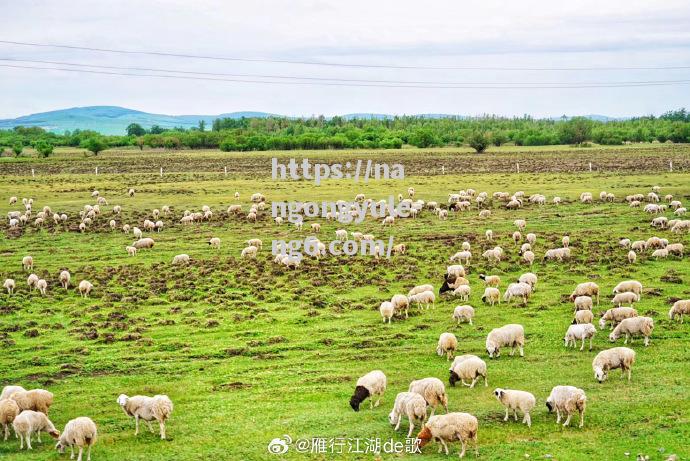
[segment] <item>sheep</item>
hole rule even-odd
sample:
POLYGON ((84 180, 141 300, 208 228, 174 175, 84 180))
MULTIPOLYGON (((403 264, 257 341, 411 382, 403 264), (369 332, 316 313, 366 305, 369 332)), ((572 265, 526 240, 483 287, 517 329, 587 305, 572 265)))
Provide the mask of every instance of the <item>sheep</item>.
POLYGON ((450 360, 453 356, 454 351, 457 349, 458 341, 455 335, 451 333, 441 333, 436 350, 437 355, 440 356, 446 354, 448 360, 450 360))
POLYGON ((26 440, 27 450, 32 449, 31 442, 31 436, 37 432, 39 442, 41 442, 40 433, 42 431, 48 432, 51 437, 57 439, 60 434, 56 429, 53 424, 48 418, 46 414, 40 412, 29 410, 24 410, 13 420, 13 426, 15 433, 20 438, 20 449, 24 449, 24 440, 26 440))
POLYGON ((562 201, 561 197, 557 196, 554 196, 552 200, 552 203, 557 206, 561 204, 562 202, 562 201))
POLYGON ((4 386, 1 393, 0 394, 0 400, 9 399, 11 399, 11 397, 14 393, 19 392, 23 392, 27 391, 23 387, 15 385, 7 385, 9 386, 4 386))
POLYGON ((673 321, 677 315, 680 319, 680 323, 683 323, 683 314, 687 315, 690 314, 690 299, 685 300, 679 300, 675 302, 669 311, 669 319, 673 321))
POLYGON ((646 241, 642 240, 638 240, 631 243, 630 247, 633 251, 642 252, 645 250, 646 245, 646 241))
POLYGON ((493 232, 491 229, 487 229, 485 232, 485 238, 489 241, 493 241, 493 232))
POLYGON ((9 398, 15 401, 19 407, 20 411, 31 410, 40 412, 47 415, 49 409, 53 402, 53 395, 51 392, 41 389, 33 389, 31 390, 19 390, 12 393, 9 398))
POLYGON ((433 286, 429 284, 424 284, 426 285, 419 285, 412 288, 408 293, 408 297, 413 296, 413 295, 427 291, 434 291, 433 286))
POLYGON ((426 402, 422 396, 416 393, 406 392, 401 392, 397 394, 393 408, 389 415, 389 421, 391 425, 395 425, 395 431, 399 430, 403 415, 408 416, 409 428, 407 437, 410 438, 414 428, 414 421, 416 420, 422 423, 426 420, 426 402))
POLYGON ((239 214, 242 210, 242 206, 240 205, 232 205, 228 207, 227 211, 228 215, 235 214, 239 214))
POLYGON ((499 287, 501 281, 499 276, 494 275, 486 276, 485 274, 481 274, 480 273, 479 278, 484 281, 485 286, 499 287))
POLYGON ((532 292, 532 286, 526 283, 519 282, 509 284, 504 294, 504 301, 510 302, 515 296, 515 298, 519 297, 522 298, 523 305, 526 305, 529 298, 532 292))
POLYGON ((459 381, 464 385, 473 388, 480 378, 484 379, 485 388, 488 386, 487 373, 487 365, 482 359, 474 355, 466 354, 455 358, 449 370, 449 382, 452 387, 455 387, 455 383, 459 381), (470 383, 465 383, 466 379, 470 383))
POLYGON ((128 417, 134 417, 135 421, 135 437, 139 433, 139 418, 147 422, 150 431, 153 432, 150 422, 154 420, 158 421, 160 430, 160 439, 166 439, 166 430, 165 423, 173 411, 173 403, 167 395, 154 395, 153 397, 143 396, 136 396, 128 397, 125 393, 118 396, 117 402, 128 417))
POLYGON ((527 242, 531 245, 535 245, 536 243, 537 238, 536 234, 532 233, 528 233, 526 236, 526 238, 527 242))
POLYGON ((624 319, 628 318, 637 317, 638 313, 634 308, 630 307, 619 307, 617 308, 609 309, 604 313, 599 321, 599 325, 602 330, 605 328, 607 322, 610 321, 612 330, 619 323, 624 319))
POLYGON ((27 284, 32 290, 35 288, 38 281, 39 280, 37 275, 33 274, 30 274, 27 279, 27 284))
POLYGON ((244 248, 241 253, 241 258, 246 259, 256 259, 258 248, 255 246, 250 245, 244 248))
POLYGON ((14 420, 20 413, 19 407, 15 401, 8 398, 0 399, 0 424, 2 424, 4 432, 4 441, 8 440, 9 434, 9 427, 14 420))
MULTIPOLYGON (((596 334, 596 328, 590 323, 579 323, 577 324, 570 325, 564 337, 565 347, 571 346, 576 347, 577 340, 581 340, 582 344, 580 350, 581 352, 584 348, 585 340, 589 339, 589 349, 591 352, 593 338, 596 334)), ((589 316, 592 316, 591 311, 589 316)))
POLYGON ((614 329, 609 336, 609 341, 614 342, 617 340, 623 335, 625 335, 624 345, 628 343, 628 338, 632 344, 634 336, 639 335, 644 336, 644 346, 649 346, 650 338, 654 328, 654 322, 651 317, 639 316, 623 319, 614 329))
POLYGON ((16 196, 13 196, 9 198, 9 204, 12 205, 16 203, 17 203, 18 200, 16 196))
POLYGON ((213 237, 207 242, 210 247, 214 249, 220 249, 221 240, 217 237, 213 237))
POLYGON ((530 413, 536 404, 536 399, 534 395, 526 391, 496 388, 493 392, 495 397, 506 409, 504 421, 508 421, 509 417, 509 413, 512 409, 514 416, 516 422, 517 420, 517 409, 524 413, 522 423, 531 428, 531 418, 530 413))
POLYGON ((261 240, 257 238, 256 238, 246 241, 246 244, 249 246, 254 246, 258 248, 256 249, 261 249, 263 244, 262 240, 261 240))
POLYGON ((570 300, 574 301, 576 297, 581 296, 589 296, 593 298, 596 297, 597 305, 598 307, 599 303, 599 287, 596 283, 592 282, 585 282, 580 284, 579 284, 570 296, 570 300))
POLYGON ((392 250, 393 254, 400 254, 404 255, 406 252, 407 247, 406 246, 405 244, 398 244, 394 246, 393 246, 392 250))
POLYGON ((574 319, 573 324, 581 324, 592 323, 594 319, 594 313, 590 310, 579 310, 581 311, 576 311, 574 315, 574 319))
POLYGON ((23 270, 28 271, 29 271, 33 270, 34 264, 34 262, 32 256, 24 256, 22 260, 22 266, 23 270))
POLYGON ((405 318, 408 318, 408 313, 410 301, 407 296, 401 294, 397 294, 392 297, 390 302, 392 303, 395 310, 401 312, 399 311, 404 311, 405 315, 405 318))
POLYGON ((628 305, 632 307, 634 303, 640 301, 640 296, 632 292, 623 292, 615 295, 611 302, 617 307, 621 307, 623 305, 628 305))
POLYGON ((379 310, 382 317, 384 324, 388 320, 389 325, 394 314, 395 310, 391 302, 386 301, 381 303, 379 310))
POLYGON ((536 289, 538 278, 536 274, 529 272, 523 274, 519 277, 518 282, 521 283, 527 284, 531 286, 532 291, 533 293, 536 289))
POLYGON ((551 392, 546 401, 546 405, 549 413, 556 411, 557 417, 556 423, 560 425, 561 417, 561 413, 565 413, 567 417, 563 425, 565 427, 569 425, 571 420, 572 415, 575 411, 579 411, 580 420, 579 427, 582 428, 584 424, 584 415, 586 408, 586 403, 587 399, 584 390, 571 386, 565 386, 561 385, 553 387, 551 392))
POLYGON ((678 258, 683 258, 684 252, 684 245, 681 243, 674 243, 666 246, 665 250, 666 250, 668 255, 674 255, 680 257, 678 258))
POLYGON ((69 446, 71 451, 70 459, 74 459, 74 446, 76 445, 79 449, 77 461, 82 461, 83 448, 87 446, 87 461, 90 461, 91 446, 95 444, 97 437, 97 429, 95 424, 89 417, 79 417, 68 421, 62 433, 59 437, 56 445, 56 449, 60 454, 64 453, 66 447, 69 446))
POLYGON ((473 307, 469 305, 463 305, 459 306, 456 306, 453 313, 451 319, 456 320, 458 325, 463 321, 468 321, 469 325, 473 325, 473 320, 475 313, 473 307))
POLYGON ((301 257, 297 256, 289 255, 276 255, 276 259, 280 258, 278 262, 285 266, 289 269, 291 268, 295 270, 300 266, 301 262, 301 257))
POLYGON ((525 339, 524 326, 517 324, 509 324, 502 327, 493 329, 487 336, 486 341, 486 350, 490 358, 499 357, 500 355, 500 348, 504 346, 511 346, 511 351, 510 355, 513 356, 517 346, 521 357, 524 357, 524 347, 525 339))
POLYGON ((501 248, 499 247, 495 247, 495 248, 485 251, 482 255, 483 258, 487 259, 487 261, 491 264, 500 262, 502 254, 503 253, 501 248))
POLYGON ((601 351, 597 354, 592 363, 595 378, 600 384, 608 378, 609 370, 620 368, 622 373, 623 378, 627 370, 629 382, 631 379, 631 370, 636 358, 636 354, 634 350, 626 347, 616 347, 601 351))
POLYGON ((549 260, 553 261, 554 260, 561 262, 565 259, 568 259, 570 256, 570 248, 557 248, 555 249, 550 249, 546 251, 543 259, 544 261, 549 260))
POLYGON ((628 261, 630 264, 634 264, 636 262, 637 256, 636 252, 632 250, 630 250, 627 255, 628 261))
POLYGON ((430 303, 432 307, 435 307, 435 294, 431 291, 423 291, 425 292, 418 293, 408 297, 410 303, 416 303, 419 308, 425 307, 425 309, 429 309, 430 303))
POLYGON ((461 277, 465 277, 466 273, 464 267, 461 265, 449 265, 451 266, 447 266, 447 268, 446 272, 447 278, 452 276, 456 278, 461 277))
POLYGON ((522 238, 522 234, 518 231, 516 231, 512 233, 512 238, 516 246, 520 242, 522 238))
POLYGON ((592 311, 593 307, 593 301, 591 297, 582 295, 584 296, 578 296, 574 299, 574 303, 575 311, 587 310, 592 311))
POLYGON ((475 456, 479 455, 477 438, 478 426, 478 419, 471 414, 455 412, 447 414, 431 417, 416 437, 416 449, 420 449, 426 445, 432 440, 439 442, 441 445, 439 452, 444 449, 447 456, 449 454, 447 442, 460 441, 462 448, 458 457, 463 458, 466 452, 466 445, 469 440, 473 441, 475 456))
POLYGON ((350 407, 356 412, 360 410, 360 405, 365 399, 370 398, 370 409, 372 409, 380 404, 381 398, 385 392, 387 385, 387 379, 384 373, 380 370, 374 370, 357 379, 355 390, 350 400, 350 407))
MULTIPOLYGON (((491 215, 491 210, 484 209, 486 210, 481 210, 479 214, 479 218, 484 219, 489 218, 491 215)), ((493 240, 493 233, 491 233, 491 238, 488 240, 493 240)))
POLYGON ((438 378, 432 377, 412 381, 409 386, 408 391, 410 392, 414 392, 421 395, 432 409, 430 416, 433 416, 436 409, 439 405, 443 406, 448 414, 448 400, 444 385, 438 378))
POLYGON ((151 238, 142 238, 132 243, 132 247, 133 246, 138 249, 150 249, 154 247, 155 243, 155 241, 151 238))
POLYGON ((687 209, 684 207, 679 207, 681 208, 677 208, 674 212, 674 215, 679 216, 683 216, 687 213, 687 209))
POLYGON ((7 278, 4 282, 3 287, 7 290, 8 294, 8 295, 12 295, 16 286, 15 281, 12 279, 7 278))
POLYGON ((179 254, 174 257, 171 264, 176 265, 188 264, 190 263, 190 259, 189 255, 185 254, 179 254))
MULTIPOLYGON (((467 250, 463 250, 456 253, 452 256, 450 257, 449 262, 453 262, 457 261, 463 264, 469 265, 472 257, 472 253, 471 252, 467 250)), ((463 275, 464 277, 464 272, 463 275)))
POLYGON ((524 231, 527 225, 526 220, 522 219, 516 219, 513 223, 520 231, 524 231))
POLYGON ((661 258, 662 259, 664 259, 668 257, 668 250, 664 248, 665 249, 658 249, 653 252, 651 256, 657 260, 661 258))
POLYGON ((624 281, 617 284, 614 288, 612 292, 614 295, 619 293, 630 292, 634 293, 638 295, 641 295, 643 287, 641 283, 635 280, 627 280, 629 281, 624 281))
POLYGON ((44 279, 39 279, 36 283, 36 287, 43 296, 46 296, 47 292, 47 281, 44 279))
POLYGON ((458 297, 461 301, 467 302, 469 299, 471 293, 471 289, 469 285, 461 285, 454 289, 453 294, 454 297, 458 297))
POLYGON ((498 289, 494 287, 486 287, 483 295, 481 298, 482 302, 490 304, 493 307, 496 303, 500 304, 500 293, 498 289))
POLYGON ((78 290, 81 296, 85 298, 89 297, 90 293, 93 289, 93 283, 92 285, 89 281, 83 280, 79 283, 78 288, 78 290))

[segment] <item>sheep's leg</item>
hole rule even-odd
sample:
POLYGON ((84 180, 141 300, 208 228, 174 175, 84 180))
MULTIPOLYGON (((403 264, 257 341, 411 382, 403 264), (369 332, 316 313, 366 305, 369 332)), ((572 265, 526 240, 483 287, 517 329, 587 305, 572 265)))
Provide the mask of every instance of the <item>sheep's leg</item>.
POLYGON ((431 412, 430 417, 433 417, 435 412, 436 407, 434 406, 433 405, 431 412))
POLYGON ((582 428, 584 424, 584 410, 580 410, 580 422, 579 427, 582 428))
POLYGON ((478 379, 478 377, 475 377, 472 381, 471 385, 468 387, 473 388, 474 388, 475 385, 478 379))
POLYGON ((556 423, 559 424, 560 424, 561 418, 561 414, 559 409, 557 407, 556 411, 557 415, 557 419, 556 423))
POLYGON ((409 428, 408 435, 407 433, 407 438, 410 438, 412 434, 414 429, 413 418, 412 416, 408 416, 409 428))
POLYGON ((398 431, 401 424, 402 416, 402 414, 401 414, 399 415, 398 416, 397 423, 394 429, 396 431, 398 431))
POLYGON ((77 461, 82 461, 83 446, 79 446, 79 451, 77 459, 77 461))
POLYGON ((91 461, 90 453, 91 449, 91 445, 89 445, 87 449, 87 461, 91 461))
POLYGON ((4 441, 8 441, 7 440, 9 436, 9 431, 8 424, 3 424, 4 428, 4 441))
POLYGON ((644 339, 644 346, 648 346, 649 344, 649 336, 645 336, 644 339))
MULTIPOLYGON (((628 342, 629 336, 626 332, 625 337, 624 345, 625 344, 629 343, 628 342)), ((631 342, 632 344, 632 339, 631 342)))
POLYGON ((137 415, 135 415, 135 436, 138 435, 139 431, 139 416, 137 415))
POLYGON ((585 342, 585 338, 583 336, 582 340, 582 344, 580 350, 581 351, 583 351, 585 342))
POLYGON ((565 427, 569 425, 571 420, 572 415, 573 414, 569 412, 568 411, 566 420, 563 425, 565 427))
POLYGON ((374 406, 377 407, 379 406, 381 398, 381 395, 379 395, 378 397, 377 395, 377 399, 376 402, 374 406))
POLYGON ((41 436, 41 432, 39 429, 37 432, 37 441, 40 443, 42 443, 41 436))
POLYGON ((523 357, 524 357, 524 348, 522 344, 519 347, 520 356, 523 357))
POLYGON ((488 380, 486 375, 483 376, 484 379, 485 387, 488 387, 488 380))
POLYGON ((527 424, 529 428, 530 427, 531 429, 531 417, 529 412, 525 412, 524 415, 523 419, 523 423, 527 424))
POLYGON ((163 421, 159 421, 160 433, 161 439, 166 439, 165 422, 163 421))
POLYGON ((151 421, 147 421, 147 424, 150 432, 152 433, 154 432, 153 428, 151 424, 151 421))
POLYGON ((460 437, 460 434, 457 434, 459 439, 460 439, 461 445, 461 451, 459 455, 459 458, 463 458, 465 455, 466 449, 466 445, 465 440, 460 437))
POLYGON ((510 356, 514 356, 515 351, 515 347, 513 345, 511 348, 510 356))
POLYGON ((446 443, 443 439, 440 438, 438 439, 442 446, 442 449, 444 449, 446 455, 450 454, 446 443))
POLYGON ((592 349, 592 345, 593 337, 590 337, 589 350, 590 352, 592 349))
POLYGON ((632 380, 631 379, 631 368, 628 368, 628 381, 632 380))
POLYGON ((22 450, 23 449, 24 435, 22 434, 20 438, 20 450, 22 450))
POLYGON ((505 421, 503 422, 508 421, 509 417, 509 410, 510 409, 506 408, 506 412, 505 416, 503 420, 505 421))
POLYGON ((517 423, 518 418, 517 411, 516 409, 512 410, 514 411, 514 419, 517 423))
POLYGON ((27 449, 31 450, 32 449, 30 437, 30 434, 26 434, 27 449))
POLYGON ((461 379, 461 383, 465 386, 471 387, 471 385, 466 383, 465 383, 463 379, 461 379))
POLYGON ((473 325, 472 319, 470 317, 469 322, 470 323, 468 324, 473 325))
POLYGON ((70 459, 74 459, 74 449, 73 445, 70 445, 70 450, 71 452, 70 459))

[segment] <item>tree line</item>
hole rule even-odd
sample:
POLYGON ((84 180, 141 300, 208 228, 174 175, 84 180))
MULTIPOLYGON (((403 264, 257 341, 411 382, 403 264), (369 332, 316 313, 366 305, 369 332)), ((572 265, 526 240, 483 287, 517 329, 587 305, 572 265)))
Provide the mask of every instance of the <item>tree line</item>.
POLYGON ((655 142, 690 143, 690 113, 682 108, 657 117, 649 116, 603 122, 581 117, 554 119, 537 119, 527 116, 510 118, 489 115, 471 118, 453 117, 433 118, 413 116, 405 116, 376 119, 332 117, 290 118, 278 117, 256 118, 223 118, 214 120, 209 131, 204 120, 197 127, 168 129, 155 125, 147 129, 136 123, 130 124, 123 135, 102 135, 92 130, 76 130, 58 134, 49 132, 37 127, 17 127, 11 130, 0 130, 0 151, 21 155, 26 147, 32 147, 40 156, 50 156, 56 146, 81 147, 96 155, 107 148, 128 146, 171 149, 218 149, 226 151, 300 150, 323 149, 396 149, 407 145, 422 148, 449 146, 470 146, 480 153, 493 145, 539 146, 565 144, 576 145, 592 142, 605 145, 619 145, 624 143, 655 142))

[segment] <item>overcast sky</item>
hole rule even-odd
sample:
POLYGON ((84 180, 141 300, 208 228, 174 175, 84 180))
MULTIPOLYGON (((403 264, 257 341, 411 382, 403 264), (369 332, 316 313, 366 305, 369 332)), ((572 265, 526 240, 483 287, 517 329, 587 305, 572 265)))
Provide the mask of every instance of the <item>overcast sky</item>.
MULTIPOLYGON (((486 67, 647 67, 690 66, 690 5, 687 0, 525 1, 314 0, 190 1, 123 0, 7 1, 0 2, 0 40, 242 58, 429 67, 477 67, 481 70, 388 69, 226 61, 121 54, 0 44, 0 58, 62 62, 117 67, 144 67, 215 73, 376 80, 493 83, 556 83, 690 80, 690 69, 563 71, 494 71, 486 67)), ((67 107, 94 105, 116 105, 155 113, 178 114, 210 114, 250 110, 289 115, 337 114, 364 112, 399 114, 433 113, 555 116, 585 114, 624 116, 658 113, 690 104, 690 85, 570 89, 459 89, 391 88, 267 84, 120 76, 0 67, 0 119, 67 107)), ((52 67, 48 64, 0 62, 0 64, 52 67)))

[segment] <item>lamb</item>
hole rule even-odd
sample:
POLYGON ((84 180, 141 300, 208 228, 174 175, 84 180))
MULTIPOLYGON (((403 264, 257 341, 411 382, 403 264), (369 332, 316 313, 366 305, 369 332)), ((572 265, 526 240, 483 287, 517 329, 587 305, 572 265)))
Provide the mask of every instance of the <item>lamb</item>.
POLYGON ((251 245, 244 248, 241 253, 241 258, 246 259, 256 259, 258 248, 255 246, 251 246, 251 245))
POLYGON ((482 302, 488 303, 493 307, 496 303, 500 304, 500 293, 498 289, 494 287, 486 287, 483 295, 481 298, 482 302))
POLYGON ((582 428, 584 424, 584 415, 586 408, 586 395, 583 390, 572 386, 561 386, 554 386, 546 401, 546 405, 548 409, 549 413, 556 411, 557 417, 556 423, 560 425, 561 417, 561 413, 565 413, 567 417, 563 425, 564 427, 569 425, 571 420, 572 415, 575 411, 579 411, 580 420, 579 427, 582 428))
POLYGON ((639 301, 640 299, 639 295, 632 292, 623 292, 615 295, 611 302, 616 306, 620 307, 625 304, 632 307, 634 303, 639 301))
POLYGON ((599 352, 593 361, 592 366, 595 378, 600 384, 608 378, 609 370, 620 368, 622 373, 622 377, 625 376, 626 370, 628 375, 628 381, 631 381, 631 368, 635 361, 636 355, 635 351, 626 347, 616 347, 599 352))
POLYGON ((420 421, 422 424, 426 419, 426 402, 422 396, 416 393, 406 392, 401 392, 397 394, 393 408, 389 415, 389 421, 391 425, 395 425, 395 431, 399 430, 403 415, 408 416, 409 425, 409 429, 407 437, 410 438, 414 428, 414 421, 420 421))
POLYGON ((636 294, 641 295, 643 287, 641 283, 635 280, 631 280, 625 281, 619 283, 614 287, 613 292, 614 295, 620 293, 627 292, 631 292, 636 294))
POLYGON ((581 296, 589 296, 593 298, 596 297, 597 305, 598 307, 599 303, 599 287, 596 283, 592 282, 586 282, 578 285, 570 296, 570 300, 574 301, 576 297, 581 296))
POLYGON ((427 291, 431 291, 432 292, 434 291, 433 286, 429 284, 424 284, 426 285, 419 285, 412 288, 408 293, 408 297, 413 296, 413 295, 427 291))
POLYGON ((500 348, 504 346, 511 346, 511 351, 510 355, 513 356, 517 346, 519 348, 520 356, 524 358, 524 347, 525 339, 524 326, 517 324, 509 324, 502 327, 493 329, 487 336, 486 341, 486 350, 490 358, 499 357, 500 355, 500 348))
POLYGON ((441 381, 437 378, 430 377, 419 380, 411 381, 408 391, 410 392, 414 392, 421 395, 427 403, 427 405, 432 407, 431 416, 433 416, 437 406, 442 405, 445 409, 446 413, 448 413, 448 402, 447 395, 445 391, 445 387, 441 381))
POLYGON ((167 395, 154 395, 153 397, 143 396, 135 396, 129 397, 125 394, 121 394, 116 401, 121 407, 126 415, 135 419, 135 437, 139 433, 139 418, 147 422, 150 431, 153 432, 150 422, 154 420, 158 421, 160 430, 160 439, 166 439, 166 430, 165 423, 173 411, 173 404, 167 395))
POLYGON ((10 399, 0 399, 0 423, 3 427, 4 431, 4 441, 8 440, 9 434, 9 426, 20 413, 19 407, 15 401, 10 399))
POLYGON ((592 323, 594 319, 594 313, 590 310, 581 310, 575 312, 573 324, 581 324, 592 323))
POLYGON ((67 270, 62 270, 59 276, 59 280, 61 284, 61 285, 66 291, 68 288, 70 283, 71 275, 69 271, 67 270))
POLYGON ((190 263, 190 259, 189 255, 185 254, 179 254, 174 257, 171 264, 176 265, 188 264, 190 263))
POLYGON ((93 283, 92 285, 89 281, 83 280, 79 283, 78 288, 78 290, 81 296, 85 298, 90 296, 89 295, 93 288, 93 283))
POLYGON ((517 410, 523 411, 523 424, 527 424, 531 429, 531 422, 530 411, 536 406, 536 399, 534 395, 526 391, 505 389, 498 388, 494 390, 494 395, 499 402, 506 408, 506 413, 503 421, 508 421, 509 417, 509 413, 512 409, 514 416, 516 422, 517 420, 517 410))
POLYGON ((357 380, 355 391, 350 400, 350 405, 355 412, 359 411, 360 405, 365 399, 370 398, 370 407, 372 410, 374 406, 378 406, 387 386, 387 379, 384 373, 379 370, 373 370, 357 380))
POLYGON ((387 320, 389 325, 394 314, 395 310, 392 303, 387 301, 381 303, 379 311, 383 319, 383 321, 385 324, 387 320))
POLYGON ((441 333, 436 350, 437 355, 440 356, 446 354, 448 360, 450 360, 453 356, 454 351, 457 349, 458 341, 455 335, 451 333, 441 333))
POLYGON ((29 271, 33 270, 34 264, 34 262, 32 256, 24 256, 22 260, 22 266, 24 270, 29 271))
POLYGON ((126 250, 129 256, 135 256, 137 253, 137 248, 133 246, 126 246, 126 250))
POLYGON ((640 335, 644 337, 644 345, 648 346, 652 332, 654 328, 654 322, 651 317, 639 316, 628 318, 622 320, 609 335, 609 340, 613 342, 619 339, 623 335, 625 335, 625 339, 624 344, 627 344, 629 338, 632 344, 634 336, 640 335))
POLYGON ((599 321, 599 325, 602 330, 605 328, 607 321, 611 321, 611 330, 619 323, 624 319, 628 318, 637 317, 638 313, 634 308, 630 307, 619 307, 617 308, 609 309, 604 313, 599 321))
POLYGON ((392 297, 390 302, 392 303, 395 310, 398 311, 404 311, 405 315, 405 318, 408 318, 408 313, 410 301, 407 296, 401 294, 397 294, 392 297))
POLYGON ((138 249, 150 249, 154 247, 155 243, 155 241, 151 238, 142 238, 132 243, 134 244, 131 245, 138 249))
POLYGON ((46 296, 47 292, 47 281, 44 279, 39 279, 36 283, 36 287, 43 296, 46 296))
POLYGON ((674 303, 672 307, 669 311, 669 319, 673 321, 677 315, 680 319, 680 323, 683 323, 683 314, 687 315, 690 314, 690 299, 685 300, 679 300, 674 303))
POLYGON ((24 449, 24 440, 26 440, 27 450, 32 449, 31 442, 31 436, 37 432, 39 442, 41 442, 40 433, 42 431, 48 432, 51 437, 57 439, 60 434, 56 429, 53 424, 48 418, 46 414, 40 412, 29 410, 24 410, 13 420, 13 426, 15 433, 20 438, 20 449, 24 449))
POLYGON ((413 302, 417 304, 418 308, 422 308, 423 305, 428 310, 430 303, 432 307, 435 307, 435 294, 431 291, 425 291, 408 297, 409 303, 413 302))
POLYGON ((460 306, 456 306, 453 313, 452 319, 457 321, 458 326, 462 321, 468 321, 470 325, 473 325, 473 319, 475 314, 472 306, 468 305, 462 305, 460 306))
POLYGON ((479 278, 484 281, 485 286, 498 287, 500 284, 501 280, 499 276, 494 275, 486 276, 485 274, 481 274, 480 273, 479 278))
POLYGON ((74 446, 76 445, 79 449, 77 461, 82 461, 82 455, 84 447, 87 447, 87 461, 91 460, 90 456, 91 448, 95 443, 97 438, 97 429, 95 424, 89 417, 79 417, 69 421, 66 425, 56 444, 56 449, 62 455, 68 445, 71 451, 70 459, 74 459, 74 446))
POLYGON ((24 392, 26 391, 23 387, 15 385, 9 385, 4 387, 3 386, 2 392, 0 395, 0 400, 6 399, 10 399, 13 394, 17 392, 24 392))
POLYGON ((488 387, 487 372, 487 365, 482 359, 474 355, 466 354, 455 358, 449 370, 449 384, 454 387, 456 382, 460 381, 464 385, 473 388, 480 378, 484 378, 485 387, 488 387), (469 384, 464 382, 469 380, 469 384))
POLYGON ((590 323, 578 324, 570 325, 564 337, 565 347, 572 345, 575 348, 577 340, 581 340, 582 344, 580 350, 581 352, 584 348, 585 340, 589 339, 589 349, 591 352, 593 338, 596 334, 596 328, 590 323))
POLYGON ((522 298, 523 305, 526 305, 530 296, 532 292, 532 286, 526 283, 519 282, 517 283, 511 283, 506 290, 504 294, 504 301, 510 302, 514 297, 518 297, 522 298))
POLYGON ((16 286, 15 280, 7 278, 4 282, 3 286, 7 291, 9 295, 12 295, 16 286))
POLYGON ((466 452, 466 445, 469 440, 473 441, 475 456, 479 455, 477 438, 478 426, 478 419, 471 414, 455 412, 447 414, 431 417, 424 427, 419 433, 416 438, 417 447, 420 449, 426 445, 433 439, 441 444, 439 454, 443 448, 447 456, 449 454, 447 442, 460 441, 462 448, 458 457, 463 458, 466 452))

